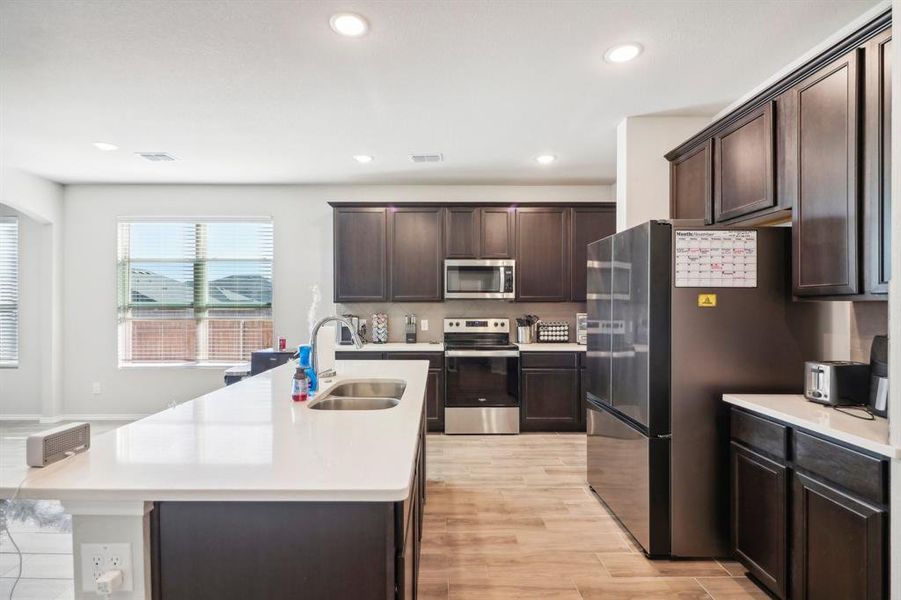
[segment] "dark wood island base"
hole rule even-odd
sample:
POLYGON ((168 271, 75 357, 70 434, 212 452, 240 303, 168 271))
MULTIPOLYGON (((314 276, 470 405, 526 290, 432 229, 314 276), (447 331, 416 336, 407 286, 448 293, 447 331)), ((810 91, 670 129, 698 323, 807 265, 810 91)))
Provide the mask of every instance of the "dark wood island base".
POLYGON ((154 600, 195 600, 205 598, 220 600, 273 600, 290 599, 321 600, 348 599, 360 600, 415 599, 425 494, 425 434, 424 419, 408 499, 398 502, 268 502, 212 501, 155 502, 150 517, 152 596, 154 600))

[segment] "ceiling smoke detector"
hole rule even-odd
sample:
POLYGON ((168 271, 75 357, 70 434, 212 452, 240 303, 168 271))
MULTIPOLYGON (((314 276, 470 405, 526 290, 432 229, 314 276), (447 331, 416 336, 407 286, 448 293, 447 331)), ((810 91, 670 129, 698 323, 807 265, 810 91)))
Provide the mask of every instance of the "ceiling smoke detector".
POLYGON ((436 153, 432 154, 410 154, 410 160, 415 163, 432 163, 443 162, 444 158, 442 153, 436 153))
POLYGON ((141 157, 149 161, 154 162, 169 162, 177 160, 175 157, 167 153, 163 152, 137 152, 136 155, 141 157))

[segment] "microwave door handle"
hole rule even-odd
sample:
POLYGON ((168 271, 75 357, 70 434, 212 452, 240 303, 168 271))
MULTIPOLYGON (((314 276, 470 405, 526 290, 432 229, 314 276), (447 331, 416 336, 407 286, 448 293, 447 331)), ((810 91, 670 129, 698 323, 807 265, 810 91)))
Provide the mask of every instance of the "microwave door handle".
POLYGON ((450 358, 457 357, 463 358, 466 357, 519 357, 519 350, 445 350, 445 356, 450 358))

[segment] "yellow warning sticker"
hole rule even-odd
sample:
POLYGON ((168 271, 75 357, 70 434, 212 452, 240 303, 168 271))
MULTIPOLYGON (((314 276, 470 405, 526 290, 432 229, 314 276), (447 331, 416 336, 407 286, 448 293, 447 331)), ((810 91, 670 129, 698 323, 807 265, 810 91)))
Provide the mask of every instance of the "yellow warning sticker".
POLYGON ((698 294, 698 306, 704 308, 715 307, 717 304, 717 294, 698 294))

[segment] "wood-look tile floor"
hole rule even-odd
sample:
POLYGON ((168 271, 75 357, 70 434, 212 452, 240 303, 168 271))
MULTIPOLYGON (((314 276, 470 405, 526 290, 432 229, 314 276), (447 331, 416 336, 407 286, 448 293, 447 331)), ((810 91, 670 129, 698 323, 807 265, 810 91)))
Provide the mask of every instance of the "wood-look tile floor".
POLYGON ((735 600, 768 598, 748 579, 738 563, 710 561, 648 561, 627 534, 585 484, 585 434, 525 434, 518 436, 456 436, 430 435, 427 440, 427 499, 424 518, 419 590, 421 600, 540 598, 544 600, 692 599, 735 600))

